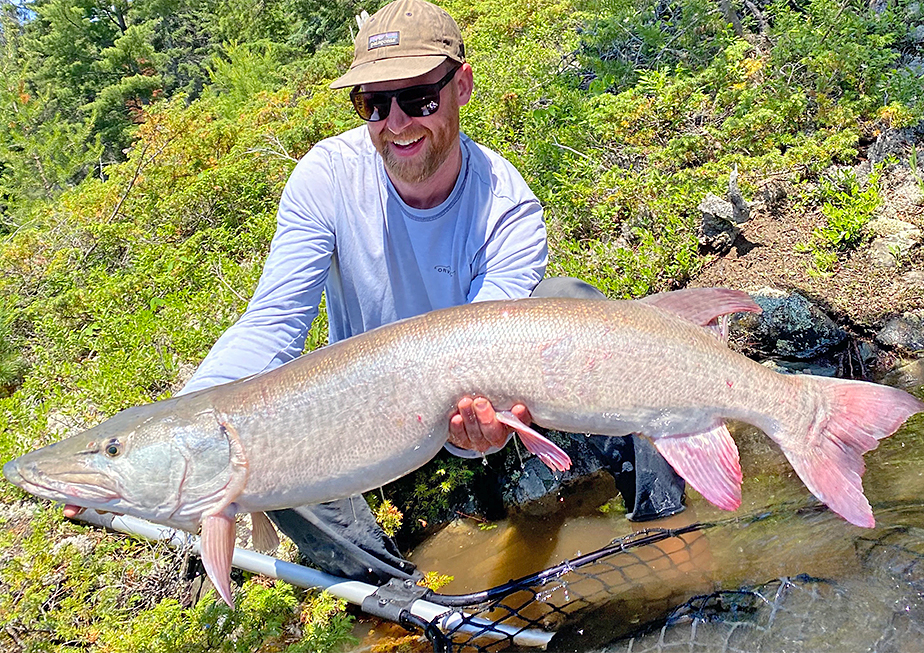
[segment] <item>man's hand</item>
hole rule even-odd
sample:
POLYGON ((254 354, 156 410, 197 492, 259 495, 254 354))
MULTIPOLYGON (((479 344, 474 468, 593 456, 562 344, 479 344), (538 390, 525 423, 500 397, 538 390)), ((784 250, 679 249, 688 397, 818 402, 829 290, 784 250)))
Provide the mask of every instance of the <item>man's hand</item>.
MULTIPOLYGON (((465 397, 459 401, 457 407, 458 411, 451 416, 449 442, 459 448, 483 452, 493 447, 500 448, 506 443, 509 434, 513 429, 497 420, 495 410, 491 403, 485 397, 465 397)), ((532 420, 528 410, 522 403, 512 407, 511 412, 524 424, 530 424, 532 420)))

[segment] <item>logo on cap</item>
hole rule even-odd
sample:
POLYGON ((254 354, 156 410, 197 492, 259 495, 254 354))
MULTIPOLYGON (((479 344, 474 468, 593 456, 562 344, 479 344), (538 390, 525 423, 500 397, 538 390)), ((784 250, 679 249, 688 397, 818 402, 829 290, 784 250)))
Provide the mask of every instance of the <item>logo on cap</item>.
POLYGON ((395 31, 393 32, 389 32, 377 34, 370 36, 368 40, 368 50, 372 50, 381 47, 397 45, 399 44, 399 32, 395 31))

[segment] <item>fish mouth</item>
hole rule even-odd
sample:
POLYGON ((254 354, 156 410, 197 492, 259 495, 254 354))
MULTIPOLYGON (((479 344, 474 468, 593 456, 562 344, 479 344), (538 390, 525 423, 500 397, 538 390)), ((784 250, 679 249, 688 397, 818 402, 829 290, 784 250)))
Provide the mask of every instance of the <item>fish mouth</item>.
POLYGON ((89 508, 104 508, 111 507, 121 499, 120 495, 111 488, 106 487, 100 483, 102 475, 87 471, 63 470, 59 472, 51 472, 39 468, 34 462, 17 459, 3 465, 3 474, 8 481, 25 491, 41 498, 89 508))

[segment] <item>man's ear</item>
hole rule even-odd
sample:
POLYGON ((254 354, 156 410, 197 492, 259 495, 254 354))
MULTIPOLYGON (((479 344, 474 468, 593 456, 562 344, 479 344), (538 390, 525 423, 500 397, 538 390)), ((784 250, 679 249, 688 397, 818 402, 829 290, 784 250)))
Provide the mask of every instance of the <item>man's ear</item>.
POLYGON ((458 105, 461 107, 468 103, 472 96, 474 87, 473 74, 472 68, 470 64, 466 62, 461 67, 455 76, 456 86, 458 93, 458 105))

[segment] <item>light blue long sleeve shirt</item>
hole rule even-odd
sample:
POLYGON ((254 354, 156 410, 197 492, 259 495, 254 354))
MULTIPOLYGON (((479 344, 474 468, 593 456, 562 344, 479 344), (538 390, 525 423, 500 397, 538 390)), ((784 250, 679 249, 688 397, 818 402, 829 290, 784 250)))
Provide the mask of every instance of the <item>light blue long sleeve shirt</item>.
POLYGON ((220 337, 181 393, 185 394, 275 368, 302 354, 309 327, 318 313, 322 291, 326 291, 330 342, 335 342, 382 325, 444 307, 485 300, 526 297, 543 277, 547 261, 547 243, 541 205, 515 168, 501 156, 461 135, 462 167, 453 191, 443 203, 433 209, 414 209, 403 202, 388 177, 364 125, 319 143, 300 160, 286 184, 279 206, 276 230, 260 281, 243 316, 220 337))

